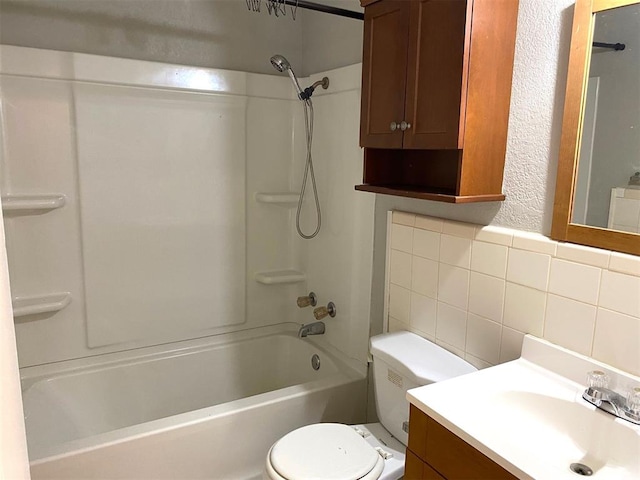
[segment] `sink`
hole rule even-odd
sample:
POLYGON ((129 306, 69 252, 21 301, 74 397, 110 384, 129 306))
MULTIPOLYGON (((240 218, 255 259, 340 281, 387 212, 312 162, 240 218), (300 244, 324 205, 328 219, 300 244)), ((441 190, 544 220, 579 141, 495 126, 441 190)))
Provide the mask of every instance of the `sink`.
POLYGON ((519 478, 556 479, 579 479, 582 475, 571 470, 571 464, 581 464, 592 470, 592 479, 640 479, 640 427, 602 411, 582 399, 587 371, 604 368, 622 390, 629 386, 640 384, 639 378, 531 336, 526 336, 523 348, 523 356, 517 360, 442 382, 410 390, 407 395, 408 399, 430 416, 519 478))
POLYGON ((494 402, 501 407, 504 418, 517 418, 517 422, 503 422, 499 427, 502 433, 512 438, 524 432, 529 436, 537 439, 538 449, 536 453, 555 468, 565 470, 573 463, 578 463, 588 466, 593 472, 594 478, 640 478, 640 437, 638 431, 607 413, 600 411, 580 400, 570 401, 536 393, 515 391, 503 393, 494 398, 494 402))

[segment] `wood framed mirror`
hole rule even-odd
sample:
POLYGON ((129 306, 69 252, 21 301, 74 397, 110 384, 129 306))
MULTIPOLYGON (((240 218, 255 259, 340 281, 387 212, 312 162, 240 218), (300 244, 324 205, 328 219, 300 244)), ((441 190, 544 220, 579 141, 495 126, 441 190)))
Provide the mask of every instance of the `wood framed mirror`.
POLYGON ((556 240, 592 246, 636 255, 640 255, 640 185, 635 185, 635 177, 640 178, 640 142, 640 29, 640 0, 577 0, 575 5, 560 151, 559 157, 551 237, 556 240), (634 83, 624 82, 621 75, 612 82, 606 72, 602 80, 593 73, 595 67, 603 68, 601 58, 607 58, 612 68, 623 68, 625 78, 632 78, 634 83), (623 198, 627 220, 616 223, 614 205, 617 197, 623 198), (618 94, 620 98, 602 108, 604 99, 612 97, 613 93, 597 95, 608 90, 618 94), (608 109, 616 115, 614 121, 600 113, 608 109), (620 105, 631 114, 617 115, 620 105), (632 225, 636 207, 638 211, 636 228, 632 225), (625 23, 619 27, 612 22, 617 19, 625 23), (599 168, 591 167, 597 157, 599 162, 599 168), (615 177, 600 182, 600 176, 615 177), (616 37, 614 42, 608 36, 616 37), (619 135, 626 135, 622 141, 619 135), (601 125, 604 130, 596 130, 601 125))

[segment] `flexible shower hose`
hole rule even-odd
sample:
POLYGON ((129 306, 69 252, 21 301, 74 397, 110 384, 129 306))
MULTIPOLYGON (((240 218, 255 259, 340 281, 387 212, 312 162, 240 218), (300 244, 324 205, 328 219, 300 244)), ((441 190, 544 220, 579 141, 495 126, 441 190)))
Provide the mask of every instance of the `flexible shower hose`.
POLYGON ((297 209, 296 218, 296 228, 299 235, 304 239, 312 239, 319 233, 321 226, 321 212, 316 183, 313 166, 312 153, 313 128, 314 114, 312 100, 309 98, 303 101, 304 107, 304 115, 306 134, 307 153, 305 167, 297 209), (315 230, 312 234, 308 235, 301 231, 300 222, 300 216, 309 173, 310 173, 313 192, 314 194, 317 217, 317 224, 315 230))

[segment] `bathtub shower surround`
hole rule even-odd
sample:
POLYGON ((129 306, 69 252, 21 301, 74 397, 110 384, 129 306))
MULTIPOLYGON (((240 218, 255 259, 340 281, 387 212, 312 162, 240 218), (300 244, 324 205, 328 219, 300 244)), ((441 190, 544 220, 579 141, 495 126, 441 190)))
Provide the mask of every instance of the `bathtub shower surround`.
POLYGON ((395 211, 390 214, 387 245, 386 308, 389 331, 407 329, 441 345, 480 368, 519 358, 524 334, 528 333, 634 374, 640 373, 640 258, 615 252, 553 241, 541 235, 493 226, 482 226, 395 211))
POLYGON ((24 399, 32 478, 74 478, 93 479, 116 478, 155 479, 188 478, 259 478, 269 446, 287 432, 307 424, 319 422, 363 422, 366 391, 365 370, 360 363, 349 360, 321 339, 312 341, 299 339, 294 325, 263 328, 177 343, 170 347, 158 346, 23 369, 24 399), (320 357, 320 369, 314 369, 311 360, 315 354, 320 357))
POLYGON ((289 322, 306 323, 314 320, 311 311, 298 311, 295 298, 314 289, 321 304, 334 299, 341 307, 339 321, 328 323, 326 340, 353 358, 366 363, 374 200, 357 194, 352 187, 361 177, 361 154, 357 144, 360 66, 356 65, 320 74, 332 76, 332 88, 315 94, 316 113, 314 155, 326 228, 312 243, 296 239, 292 214, 304 164, 304 124, 300 105, 288 79, 272 76, 0 45, 0 92, 2 104, 2 191, 19 354, 21 367, 43 364, 289 322), (326 268, 327 259, 335 259, 331 269, 326 268))

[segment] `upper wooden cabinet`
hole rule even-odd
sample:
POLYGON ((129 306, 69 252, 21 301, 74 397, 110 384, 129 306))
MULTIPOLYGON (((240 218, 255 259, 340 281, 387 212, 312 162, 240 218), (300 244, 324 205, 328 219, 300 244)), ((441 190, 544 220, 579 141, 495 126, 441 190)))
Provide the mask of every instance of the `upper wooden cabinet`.
POLYGON ((365 11, 360 145, 365 148, 364 184, 356 189, 453 202, 502 200, 502 179, 507 136, 518 0, 362 0, 365 11))

